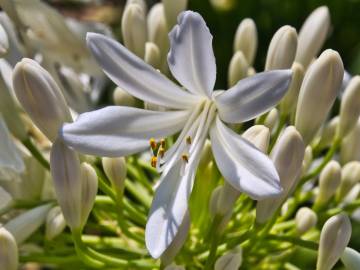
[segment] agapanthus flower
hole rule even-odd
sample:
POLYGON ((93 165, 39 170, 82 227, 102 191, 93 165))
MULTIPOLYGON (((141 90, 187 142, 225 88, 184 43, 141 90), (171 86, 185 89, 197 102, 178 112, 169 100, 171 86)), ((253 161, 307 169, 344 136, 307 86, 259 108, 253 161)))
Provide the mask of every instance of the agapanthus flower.
POLYGON ((188 209, 188 200, 192 189, 196 171, 204 144, 209 135, 216 163, 225 180, 238 190, 246 193, 252 198, 257 200, 279 195, 281 191, 278 174, 271 160, 254 146, 232 130, 224 123, 241 123, 252 119, 264 113, 277 104, 286 92, 291 78, 291 70, 278 70, 261 73, 242 80, 226 91, 217 90, 213 91, 216 78, 216 67, 212 44, 212 36, 203 19, 198 13, 187 11, 179 15, 177 24, 169 34, 171 48, 168 57, 168 65, 173 76, 183 87, 177 85, 115 41, 103 35, 92 33, 87 34, 87 44, 106 74, 120 87, 136 97, 146 102, 165 107, 166 111, 153 111, 130 107, 112 106, 80 115, 74 123, 64 125, 59 136, 70 146, 82 153, 108 157, 125 156, 144 151, 151 145, 154 151, 151 163, 162 173, 150 211, 145 234, 147 248, 154 258, 160 257, 175 237, 188 209), (178 133, 176 141, 167 150, 164 138, 178 133))

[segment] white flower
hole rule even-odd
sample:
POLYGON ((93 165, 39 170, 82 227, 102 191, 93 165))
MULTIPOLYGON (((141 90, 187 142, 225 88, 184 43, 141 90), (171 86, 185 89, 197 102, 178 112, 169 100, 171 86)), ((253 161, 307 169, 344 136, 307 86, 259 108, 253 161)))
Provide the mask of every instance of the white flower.
POLYGON ((261 199, 277 195, 281 192, 278 173, 270 159, 250 143, 227 127, 224 123, 239 123, 253 119, 272 108, 284 95, 291 79, 291 70, 280 70, 261 73, 240 81, 233 87, 226 91, 213 91, 216 78, 216 66, 212 46, 212 37, 202 17, 196 13, 187 10, 179 16, 178 23, 169 34, 171 47, 168 57, 169 67, 173 75, 186 90, 178 86, 113 40, 102 35, 91 33, 87 36, 88 46, 107 75, 119 86, 134 96, 147 102, 166 107, 167 111, 161 112, 128 107, 113 106, 80 115, 75 123, 63 125, 60 136, 68 145, 83 153, 104 156, 124 156, 143 151, 149 147, 149 140, 154 141, 180 132, 176 141, 164 154, 161 150, 153 159, 153 165, 163 172, 151 208, 146 228, 146 244, 150 254, 157 259, 172 242, 177 233, 186 213, 196 170, 205 141, 209 133, 216 162, 225 179, 235 188, 248 194, 254 199, 261 199))

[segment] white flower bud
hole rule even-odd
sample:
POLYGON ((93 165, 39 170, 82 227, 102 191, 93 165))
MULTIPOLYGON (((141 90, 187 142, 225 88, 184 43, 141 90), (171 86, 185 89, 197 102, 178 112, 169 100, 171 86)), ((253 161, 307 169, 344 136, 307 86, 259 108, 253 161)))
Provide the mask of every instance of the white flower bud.
POLYGON ((319 246, 316 270, 331 270, 338 260, 343 253, 350 240, 351 234, 352 229, 350 220, 347 215, 341 213, 328 219, 325 223, 321 231, 319 246))
POLYGON ((187 212, 184 217, 183 221, 178 230, 177 234, 170 245, 169 246, 164 252, 161 256, 161 260, 164 265, 169 265, 173 260, 180 250, 184 244, 188 235, 190 227, 190 217, 189 212, 187 212))
POLYGON ((106 157, 102 158, 102 165, 106 175, 111 182, 112 186, 116 189, 116 191, 122 194, 127 173, 126 161, 124 157, 113 158, 109 158, 106 157))
POLYGON ((125 106, 134 107, 136 103, 136 99, 131 95, 120 87, 116 87, 113 93, 113 98, 115 105, 121 106, 125 106))
POLYGON ((258 43, 257 29, 255 23, 252 19, 248 18, 247 18, 243 20, 242 20, 238 27, 235 35, 234 44, 234 53, 237 51, 242 51, 247 61, 247 62, 250 66, 253 65, 258 43))
POLYGON ((30 59, 25 58, 15 66, 13 77, 13 84, 16 95, 21 104, 30 117, 37 126, 51 141, 55 141, 58 135, 58 130, 63 123, 67 121, 71 121, 71 115, 61 91, 49 73, 36 62, 30 59))
POLYGON ((341 179, 341 169, 340 164, 336 161, 332 160, 327 164, 321 172, 319 178, 319 191, 316 198, 315 203, 315 207, 319 207, 326 204, 331 198, 335 193, 340 183, 341 179))
POLYGON ((81 196, 82 192, 81 175, 80 163, 78 155, 64 144, 61 140, 56 140, 53 145, 51 151, 50 160, 51 172, 52 176, 57 199, 67 224, 73 229, 77 229, 81 228, 81 216, 82 200, 81 196))
POLYGON ((0 23, 0 58, 2 58, 7 54, 9 47, 9 42, 7 34, 2 25, 0 23))
POLYGON ((235 270, 239 269, 242 263, 242 251, 240 248, 237 250, 231 251, 220 257, 219 257, 215 263, 214 270, 235 270))
POLYGON ((304 76, 304 69, 301 64, 294 62, 291 68, 292 70, 292 78, 287 92, 283 98, 280 103, 280 109, 281 113, 285 115, 289 115, 291 112, 295 110, 295 107, 297 102, 300 89, 304 76))
POLYGON ((346 136, 355 126, 360 114, 360 76, 354 76, 346 88, 342 97, 341 103, 340 114, 339 132, 339 136, 346 136))
POLYGON ((313 11, 308 17, 301 28, 298 37, 298 48, 296 54, 296 61, 302 64, 306 69, 312 60, 318 53, 322 47, 328 34, 330 26, 330 16, 329 9, 325 6, 321 6, 313 11))
POLYGON ((25 212, 12 219, 3 226, 15 237, 17 243, 19 244, 23 242, 35 232, 45 221, 47 214, 51 208, 51 204, 46 204, 32 209, 25 212))
POLYGON ((307 146, 305 149, 304 159, 302 165, 302 174, 306 173, 308 170, 312 162, 313 158, 312 148, 311 146, 307 146))
POLYGON ((242 135, 243 139, 244 138, 253 144, 261 151, 266 154, 269 145, 270 139, 270 130, 266 126, 260 125, 254 125, 245 131, 242 135))
POLYGON ((340 56, 336 51, 330 50, 325 50, 319 57, 309 68, 305 75, 300 91, 297 107, 295 125, 301 134, 306 144, 310 142, 322 124, 331 108, 339 92, 343 76, 344 70, 343 64, 340 56))
POLYGON ((317 221, 317 216, 315 212, 309 208, 307 207, 301 207, 297 212, 295 217, 296 229, 299 235, 301 235, 308 231, 316 225, 317 221))
POLYGON ((125 6, 122 18, 122 24, 121 26, 124 44, 128 49, 141 58, 145 57, 144 56, 145 50, 145 44, 147 40, 146 16, 144 8, 140 5, 136 3, 130 3, 125 6))
POLYGON ((177 18, 180 13, 186 9, 188 2, 188 0, 175 0, 177 1, 169 0, 162 0, 162 1, 164 8, 165 16, 167 24, 169 31, 177 22, 177 18))
POLYGON ((45 236, 47 240, 51 240, 55 238, 57 236, 62 233, 66 226, 66 222, 59 206, 55 206, 57 207, 52 208, 47 215, 46 219, 46 223, 45 236))
POLYGON ((15 240, 12 234, 4 228, 2 226, 0 229, 0 269, 7 270, 17 270, 19 261, 18 254, 18 248, 15 240))
POLYGON ((301 136, 293 126, 291 126, 286 128, 276 143, 272 151, 270 156, 280 177, 280 183, 283 190, 282 194, 280 196, 259 201, 258 200, 256 211, 256 223, 263 223, 271 217, 284 201, 292 190, 296 187, 298 177, 301 171, 303 159, 304 158, 305 146, 301 137, 301 136))
POLYGON ((13 202, 13 198, 10 193, 9 193, 2 187, 0 187, 0 212, 5 209, 6 209, 11 206, 13 202))
POLYGON ((231 60, 229 65, 228 72, 228 86, 231 87, 235 85, 238 81, 246 77, 247 77, 247 73, 249 66, 247 61, 242 51, 236 51, 231 60))
POLYGON ((277 124, 279 119, 279 111, 275 108, 273 108, 266 116, 264 123, 264 126, 268 127, 270 131, 274 131, 273 130, 277 124))
POLYGON ((336 135, 337 130, 339 125, 340 118, 341 117, 337 116, 333 118, 328 122, 327 122, 322 131, 321 134, 320 140, 317 146, 318 147, 321 149, 322 149, 331 145, 336 135))
POLYGON ((145 56, 144 58, 145 62, 157 69, 159 69, 161 66, 161 58, 160 51, 158 47, 155 43, 149 42, 147 42, 145 46, 145 56))
POLYGON ((88 219, 90 213, 93 207, 95 200, 98 188, 98 180, 97 175, 93 167, 87 163, 83 162, 80 167, 81 171, 81 182, 82 188, 80 196, 81 198, 81 226, 83 227, 86 223, 88 219))
POLYGON ((360 161, 360 139, 359 141, 360 135, 360 119, 358 119, 358 120, 354 127, 347 136, 343 138, 341 145, 340 152, 340 159, 342 164, 345 164, 351 161, 355 160, 360 161))
POLYGON ((294 61, 295 56, 297 47, 297 34, 296 29, 287 25, 282 27, 276 32, 271 41, 268 50, 266 59, 265 70, 284 69, 290 69, 294 61))
POLYGON ((360 162, 356 161, 352 161, 344 165, 342 169, 341 176, 341 181, 338 189, 336 193, 336 200, 338 201, 342 201, 350 191, 356 184, 360 182, 360 162))
POLYGON ((137 4, 141 6, 144 11, 147 11, 147 2, 146 4, 145 0, 127 0, 126 3, 126 5, 133 4, 137 4))
POLYGON ((357 270, 359 269, 360 261, 360 253, 353 249, 348 247, 346 247, 344 252, 341 257, 341 261, 342 261, 346 268, 346 270, 357 270))

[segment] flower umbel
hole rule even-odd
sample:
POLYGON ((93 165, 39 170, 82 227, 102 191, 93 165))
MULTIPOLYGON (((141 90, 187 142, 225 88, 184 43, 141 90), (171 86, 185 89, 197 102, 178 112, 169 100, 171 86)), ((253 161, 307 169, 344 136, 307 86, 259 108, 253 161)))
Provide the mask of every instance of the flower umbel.
POLYGON ((171 48, 168 57, 168 63, 171 73, 185 89, 174 83, 115 41, 100 34, 89 33, 87 37, 88 46, 106 74, 120 87, 132 95, 146 102, 165 107, 167 111, 153 111, 129 107, 113 106, 83 114, 73 123, 63 125, 60 136, 66 144, 83 153, 110 157, 125 156, 146 150, 149 146, 149 142, 153 137, 156 143, 168 136, 179 133, 176 142, 168 148, 158 147, 163 151, 153 151, 156 158, 154 164, 162 174, 151 208, 146 228, 146 245, 151 255, 155 258, 160 257, 174 239, 185 216, 188 208, 188 200, 193 186, 196 170, 205 141, 209 135, 215 160, 225 180, 238 190, 247 193, 252 199, 262 199, 278 195, 281 191, 278 174, 271 160, 254 146, 229 128, 225 123, 241 123, 252 119, 271 109, 285 94, 291 79, 291 70, 277 70, 261 73, 242 80, 226 91, 213 91, 216 78, 216 68, 212 45, 212 37, 203 19, 197 12, 185 11, 178 18, 178 23, 169 34, 171 48))

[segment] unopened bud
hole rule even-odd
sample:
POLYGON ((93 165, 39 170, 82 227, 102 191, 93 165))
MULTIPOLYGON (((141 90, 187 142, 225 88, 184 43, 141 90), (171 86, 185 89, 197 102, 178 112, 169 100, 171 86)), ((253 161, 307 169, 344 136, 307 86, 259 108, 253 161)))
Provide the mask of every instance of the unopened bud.
POLYGON ((266 154, 269 145, 270 139, 270 130, 266 126, 260 125, 254 125, 245 131, 241 136, 250 142, 254 145, 261 151, 266 154))
POLYGON ((217 260, 214 267, 214 270, 235 270, 239 269, 242 263, 242 251, 239 247, 239 249, 231 251, 220 257, 217 260))
POLYGON ((266 116, 264 123, 264 126, 268 127, 271 132, 275 127, 277 124, 279 120, 279 111, 275 108, 273 108, 266 116))
POLYGON ((7 54, 9 47, 9 42, 7 34, 2 25, 0 23, 0 58, 2 58, 7 54))
POLYGON ((321 231, 319 246, 316 270, 331 270, 338 260, 343 253, 350 240, 351 234, 352 229, 350 220, 347 215, 341 213, 328 219, 325 223, 321 231))
POLYGON ((301 137, 301 136, 293 126, 291 126, 286 128, 276 143, 272 151, 270 156, 280 177, 280 184, 283 189, 281 196, 258 201, 256 211, 256 223, 263 223, 271 217, 284 201, 292 190, 296 187, 298 177, 301 171, 303 159, 304 158, 305 146, 301 137))
POLYGON ((122 19, 122 26, 121 26, 124 44, 128 49, 141 58, 145 57, 144 56, 145 50, 145 45, 147 38, 147 32, 145 12, 143 6, 136 3, 128 3, 125 7, 122 19))
POLYGON ((102 164, 106 175, 117 192, 122 193, 124 189, 124 185, 127 173, 126 161, 124 157, 113 158, 109 158, 105 157, 103 158, 102 159, 102 164))
POLYGON ((238 27, 235 35, 234 44, 234 53, 237 51, 242 51, 247 61, 247 62, 250 66, 253 65, 258 43, 257 29, 255 23, 252 19, 248 18, 247 18, 243 20, 242 20, 238 27))
POLYGON ((360 161, 360 139, 359 141, 360 135, 360 117, 355 125, 355 126, 349 133, 346 137, 344 137, 341 143, 340 154, 341 164, 345 164, 351 161, 360 161))
POLYGON ((3 226, 15 237, 17 243, 19 244, 23 242, 33 234, 45 221, 47 214, 51 208, 51 204, 46 204, 32 209, 25 212, 12 219, 3 226))
POLYGON ((121 106, 125 106, 134 107, 136 102, 136 99, 131 95, 120 87, 116 87, 113 94, 113 97, 115 105, 121 106))
POLYGON ((342 201, 350 191, 360 180, 360 162, 356 161, 352 161, 344 165, 342 169, 341 176, 341 181, 338 189, 336 193, 336 200, 338 201, 342 201))
POLYGON ((302 135, 305 143, 308 145, 322 124, 331 108, 339 92, 343 76, 344 70, 343 64, 340 55, 335 51, 328 49, 322 53, 319 57, 309 68, 305 75, 300 91, 297 107, 295 125, 296 127, 302 135))
POLYGON ((169 0, 162 0, 162 1, 164 8, 165 16, 168 28, 168 30, 171 30, 174 25, 176 24, 178 15, 183 11, 186 10, 187 4, 188 4, 188 0, 175 0, 177 1, 169 0))
POLYGON ((60 207, 56 206, 57 207, 52 208, 47 215, 46 220, 46 226, 45 235, 47 240, 51 240, 55 238, 57 236, 62 233, 66 226, 66 222, 62 213, 60 207))
POLYGON ((295 217, 296 229, 299 235, 301 235, 308 231, 316 225, 317 221, 317 216, 315 212, 309 208, 305 207, 301 207, 297 212, 295 217))
POLYGON ((315 203, 315 207, 320 207, 328 202, 335 193, 340 183, 341 179, 341 169, 340 164, 336 161, 332 160, 327 164, 321 172, 319 178, 319 191, 316 198, 315 203))
POLYGON ((335 116, 337 117, 332 118, 324 127, 321 133, 321 137, 319 142, 317 146, 320 149, 324 149, 322 148, 328 147, 333 143, 339 124, 340 119, 339 116, 335 116))
POLYGON ((360 253, 353 249, 348 247, 346 247, 344 252, 341 257, 341 261, 342 261, 346 269, 347 270, 357 270, 359 269, 360 261, 360 253))
POLYGON ((127 0, 126 3, 126 5, 135 4, 136 4, 140 5, 143 10, 146 11, 147 11, 147 5, 145 1, 146 0, 127 0))
POLYGON ((21 104, 30 117, 37 126, 51 141, 55 141, 58 135, 58 130, 63 123, 71 121, 71 115, 61 91, 49 73, 33 60, 25 58, 15 66, 13 77, 13 84, 16 95, 21 104))
POLYGON ((228 74, 228 86, 231 87, 235 85, 238 81, 246 77, 247 77, 247 73, 249 66, 247 61, 242 51, 236 51, 231 60, 229 65, 228 74))
POLYGON ((145 56, 144 58, 145 62, 157 69, 159 69, 161 66, 161 58, 160 51, 158 47, 155 43, 149 42, 147 42, 145 46, 145 56))
POLYGON ((351 80, 345 90, 341 101, 340 116, 339 131, 338 129, 339 136, 346 136, 354 127, 360 115, 360 76, 354 76, 351 80))
POLYGON ((291 112, 295 110, 295 108, 298 98, 299 93, 304 76, 304 69, 301 64, 294 62, 291 68, 292 70, 292 78, 287 92, 283 98, 280 103, 280 107, 281 113, 285 115, 289 115, 291 112))
POLYGON ((290 69, 294 61, 295 56, 297 47, 297 34, 296 29, 292 27, 287 25, 282 27, 276 32, 271 41, 268 50, 266 60, 265 70, 286 69, 290 69))
POLYGON ((190 226, 190 216, 188 211, 185 215, 181 225, 180 226, 176 235, 172 242, 169 246, 164 252, 161 256, 161 260, 164 265, 169 265, 173 260, 180 250, 184 244, 189 232, 190 226))
POLYGON ((2 187, 0 187, 0 212, 5 209, 6 209, 11 206, 13 202, 13 198, 10 193, 9 193, 2 187))
POLYGON ((18 248, 15 239, 11 233, 4 228, 2 228, 4 227, 0 228, 0 269, 9 270, 17 270, 19 261, 18 254, 18 248))
POLYGON ((321 6, 313 11, 308 17, 301 28, 298 38, 298 46, 296 56, 296 61, 302 64, 306 69, 312 60, 318 53, 322 47, 328 34, 330 26, 330 16, 329 9, 325 6, 321 6))

